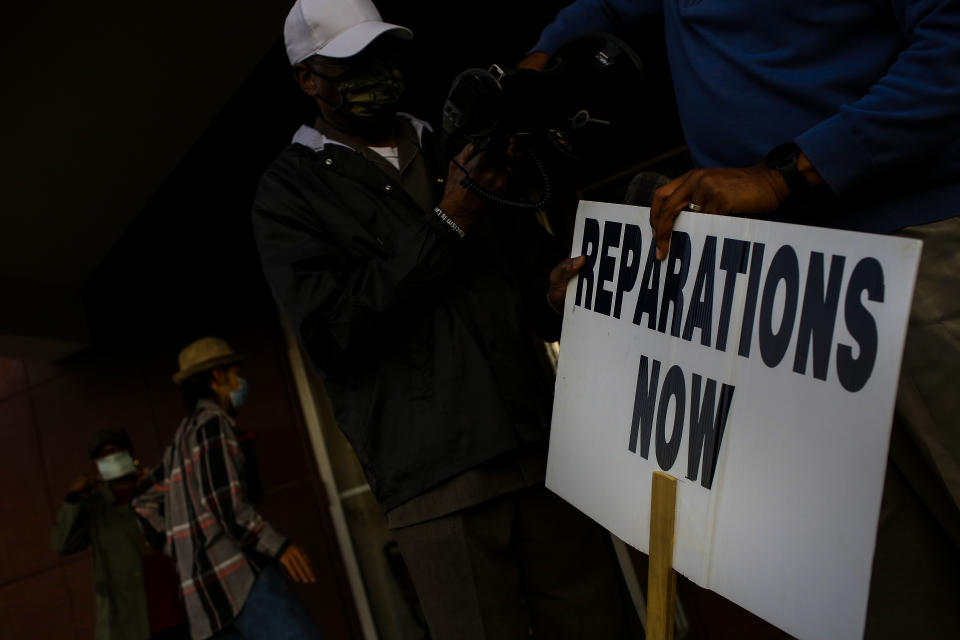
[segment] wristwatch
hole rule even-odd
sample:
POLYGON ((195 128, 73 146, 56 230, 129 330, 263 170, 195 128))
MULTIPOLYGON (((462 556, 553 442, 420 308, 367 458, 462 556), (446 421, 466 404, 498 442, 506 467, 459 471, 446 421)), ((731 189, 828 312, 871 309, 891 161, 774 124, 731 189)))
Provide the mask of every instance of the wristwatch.
POLYGON ((777 146, 766 155, 765 163, 768 168, 779 171, 784 178, 789 190, 791 198, 802 198, 809 194, 810 188, 805 178, 798 168, 798 158, 802 152, 797 144, 793 142, 789 142, 777 146))

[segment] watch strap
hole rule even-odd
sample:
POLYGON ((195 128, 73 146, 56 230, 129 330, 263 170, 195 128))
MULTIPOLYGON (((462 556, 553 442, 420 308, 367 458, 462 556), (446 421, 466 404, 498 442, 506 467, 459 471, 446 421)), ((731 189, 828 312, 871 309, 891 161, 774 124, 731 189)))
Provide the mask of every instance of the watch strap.
POLYGON ((769 168, 779 171, 784 178, 790 193, 791 198, 802 198, 809 194, 810 188, 804 176, 798 166, 798 160, 801 153, 799 146, 791 142, 780 145, 769 152, 765 159, 765 163, 769 168))

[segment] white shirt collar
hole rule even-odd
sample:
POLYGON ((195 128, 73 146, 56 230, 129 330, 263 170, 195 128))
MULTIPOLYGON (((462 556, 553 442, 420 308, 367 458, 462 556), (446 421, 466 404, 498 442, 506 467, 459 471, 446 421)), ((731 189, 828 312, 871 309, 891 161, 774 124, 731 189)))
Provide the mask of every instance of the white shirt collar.
MULTIPOLYGON (((327 144, 343 146, 347 148, 351 148, 350 146, 329 138, 319 131, 307 125, 302 125, 294 134, 292 141, 294 143, 303 145, 315 151, 322 151, 327 144)), ((428 123, 409 114, 400 112, 397 115, 410 121, 418 137, 422 141, 423 130, 432 132, 433 128, 428 123)))

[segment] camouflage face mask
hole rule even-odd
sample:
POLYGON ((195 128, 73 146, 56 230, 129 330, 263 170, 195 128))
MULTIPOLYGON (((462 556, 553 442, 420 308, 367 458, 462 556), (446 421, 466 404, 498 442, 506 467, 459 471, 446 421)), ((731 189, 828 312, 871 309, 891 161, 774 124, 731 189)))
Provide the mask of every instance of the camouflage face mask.
POLYGON ((404 84, 400 70, 391 62, 376 60, 360 69, 349 72, 336 78, 321 76, 336 84, 340 100, 339 104, 334 107, 334 111, 342 117, 363 125, 376 125, 392 119, 396 113, 396 107, 404 90, 404 84))

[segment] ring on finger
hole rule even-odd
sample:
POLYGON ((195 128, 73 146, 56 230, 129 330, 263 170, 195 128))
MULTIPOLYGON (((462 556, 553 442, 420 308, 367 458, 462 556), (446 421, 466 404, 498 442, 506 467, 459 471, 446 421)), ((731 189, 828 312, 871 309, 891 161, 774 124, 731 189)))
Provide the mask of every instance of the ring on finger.
POLYGON ((702 212, 703 210, 703 206, 692 202, 688 202, 687 208, 689 211, 696 212, 702 212))

